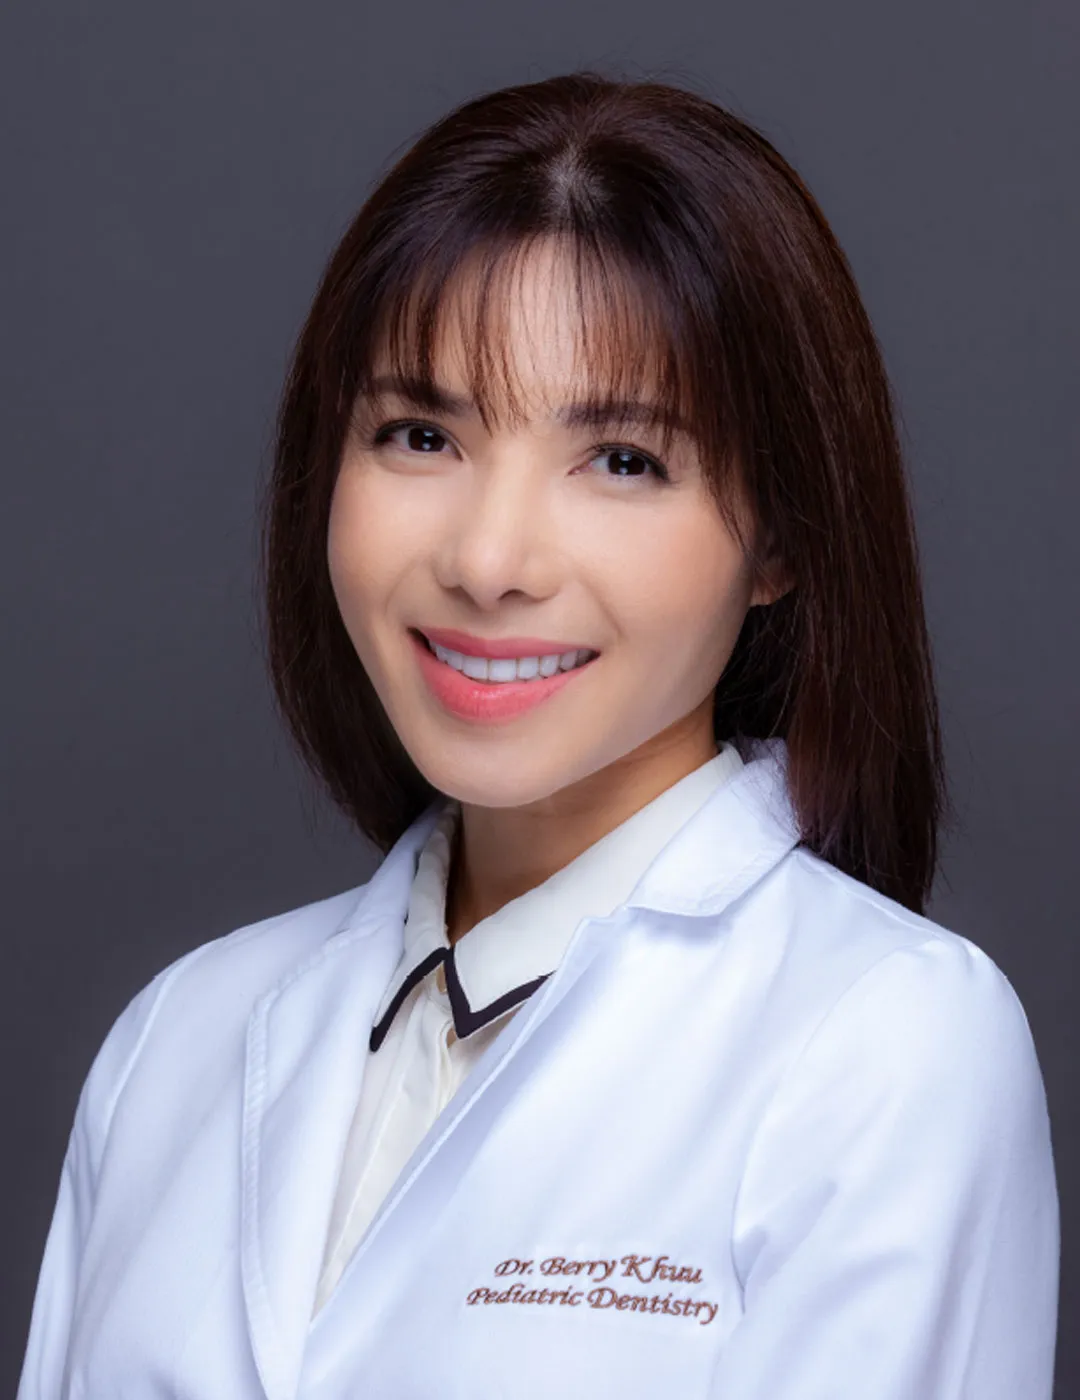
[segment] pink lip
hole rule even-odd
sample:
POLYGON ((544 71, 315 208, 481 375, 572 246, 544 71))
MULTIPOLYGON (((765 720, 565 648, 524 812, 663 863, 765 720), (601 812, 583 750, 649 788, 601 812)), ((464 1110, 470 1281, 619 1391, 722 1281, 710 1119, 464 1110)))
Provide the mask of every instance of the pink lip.
POLYGON ((596 650, 583 644, 521 636, 496 639, 485 639, 455 629, 433 628, 418 629, 431 642, 445 648, 472 656, 495 659, 550 655, 582 650, 596 650))
POLYGON ((459 718, 475 722, 488 723, 511 720, 531 710, 554 695, 593 664, 588 662, 571 670, 559 672, 548 678, 500 683, 490 683, 473 680, 438 659, 420 636, 410 632, 410 639, 423 676, 434 697, 446 710, 459 718))

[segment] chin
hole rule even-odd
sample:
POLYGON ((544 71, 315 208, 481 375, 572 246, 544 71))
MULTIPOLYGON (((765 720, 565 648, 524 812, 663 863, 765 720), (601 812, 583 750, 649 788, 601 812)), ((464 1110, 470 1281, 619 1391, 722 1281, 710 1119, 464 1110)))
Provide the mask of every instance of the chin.
POLYGON ((468 777, 455 772, 447 774, 434 784, 441 792, 465 805, 494 809, 517 809, 542 800, 560 789, 564 784, 550 780, 541 784, 527 785, 515 780, 503 781, 478 779, 475 775, 468 777))
MULTIPOLYGON (((412 753, 413 761, 430 784, 446 796, 475 807, 514 809, 540 801, 574 782, 582 776, 577 767, 563 771, 555 761, 533 763, 529 772, 509 754, 491 755, 486 758, 462 755, 461 762, 452 761, 445 742, 436 754, 429 755, 417 750, 412 753)), ((530 745, 535 760, 537 745, 530 745)))
POLYGON ((619 757, 619 752, 611 753, 607 748, 567 753, 557 734, 550 745, 545 747, 541 739, 522 740, 520 759, 509 751, 478 756, 462 754, 461 762, 453 761, 445 745, 430 764, 416 763, 431 784, 448 796, 470 806, 494 809, 516 809, 542 802, 603 770, 619 757))

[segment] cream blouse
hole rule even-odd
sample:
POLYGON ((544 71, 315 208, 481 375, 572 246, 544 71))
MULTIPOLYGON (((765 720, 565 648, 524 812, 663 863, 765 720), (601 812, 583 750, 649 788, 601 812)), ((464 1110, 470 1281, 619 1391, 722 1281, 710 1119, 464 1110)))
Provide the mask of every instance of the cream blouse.
POLYGON ((711 759, 673 785, 539 885, 478 922, 450 947, 444 918, 453 837, 461 805, 448 799, 419 857, 407 909, 403 952, 377 1012, 361 1091, 345 1150, 315 1302, 316 1314, 329 1297, 385 1196, 418 1145, 493 1039, 521 1005, 557 966, 581 919, 608 916, 627 898, 645 869, 686 821, 743 766, 736 749, 727 744, 711 759))

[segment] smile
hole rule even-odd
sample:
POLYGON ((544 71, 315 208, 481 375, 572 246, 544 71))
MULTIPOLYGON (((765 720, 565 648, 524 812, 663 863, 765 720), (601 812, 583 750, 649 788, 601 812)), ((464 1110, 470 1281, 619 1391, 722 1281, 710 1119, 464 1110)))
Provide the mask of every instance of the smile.
POLYGON ((458 719, 485 726, 514 721, 549 701, 580 676, 587 673, 600 652, 581 648, 558 654, 495 658, 474 656, 430 643, 421 633, 410 629, 410 636, 419 671, 433 700, 444 710, 458 719))
POLYGON ((517 681, 530 681, 551 677, 562 671, 574 670, 595 657, 597 653, 587 649, 573 650, 559 654, 494 659, 470 655, 427 642, 431 650, 440 661, 473 680, 493 684, 502 684, 517 681))

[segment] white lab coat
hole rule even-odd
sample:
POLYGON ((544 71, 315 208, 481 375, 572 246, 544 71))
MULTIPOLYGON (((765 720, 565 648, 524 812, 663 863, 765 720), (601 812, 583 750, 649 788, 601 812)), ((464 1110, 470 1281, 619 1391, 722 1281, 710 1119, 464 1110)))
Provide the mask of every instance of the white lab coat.
POLYGON ((775 744, 718 791, 662 851, 612 918, 582 920, 559 967, 496 1038, 418 1148, 368 1228, 331 1298, 312 1322, 312 1305, 341 1158, 357 1098, 373 1015, 402 950, 402 923, 417 854, 437 813, 434 805, 411 826, 365 886, 266 921, 194 950, 157 977, 120 1016, 95 1060, 79 1102, 42 1267, 18 1400, 434 1400, 604 1396, 726 1400, 1049 1400, 1056 1299, 1057 1209, 1044 1092, 1026 1020, 1010 985, 983 952, 799 850, 783 782, 783 748, 775 744))

